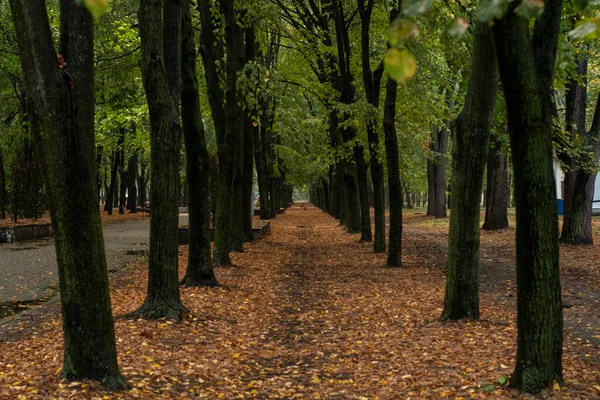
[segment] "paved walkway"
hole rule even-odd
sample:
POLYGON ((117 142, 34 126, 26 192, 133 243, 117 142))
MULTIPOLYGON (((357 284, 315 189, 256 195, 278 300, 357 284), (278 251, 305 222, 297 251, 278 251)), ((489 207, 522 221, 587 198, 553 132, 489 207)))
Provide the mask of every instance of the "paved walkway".
MULTIPOLYGON (((0 304, 13 301, 24 302, 34 301, 51 297, 57 293, 58 277, 54 244, 53 239, 45 239, 33 242, 27 242, 0 244, 0 304)), ((147 250, 149 241, 149 220, 127 220, 120 222, 109 223, 104 226, 104 235, 108 269, 118 269, 128 262, 136 251, 147 250)))

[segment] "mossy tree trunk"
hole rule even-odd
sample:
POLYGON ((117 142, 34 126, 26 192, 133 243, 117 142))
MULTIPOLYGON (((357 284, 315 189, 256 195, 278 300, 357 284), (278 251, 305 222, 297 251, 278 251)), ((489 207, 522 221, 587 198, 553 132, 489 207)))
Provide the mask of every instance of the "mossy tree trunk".
POLYGON ((2 152, 0 150, 0 219, 6 219, 7 198, 6 185, 6 177, 4 161, 2 152))
MULTIPOLYGON (((402 267, 402 232, 403 228, 402 223, 402 189, 400 175, 398 144, 396 129, 396 113, 397 91, 398 84, 388 76, 386 87, 386 95, 384 106, 383 128, 385 137, 386 160, 388 172, 389 211, 390 217, 389 240, 389 245, 387 261, 387 267, 395 268, 402 267)), ((390 22, 392 23, 397 19, 400 14, 402 0, 396 0, 394 3, 390 12, 390 22)))
POLYGON ((509 198, 508 173, 508 157, 504 153, 502 147, 502 143, 496 136, 490 139, 487 162, 487 177, 486 200, 485 207, 486 207, 484 223, 481 229, 488 230, 494 230, 503 229, 508 227, 508 202, 509 198))
POLYGON ((595 174, 590 172, 590 167, 586 163, 597 162, 599 132, 595 131, 593 126, 590 131, 586 133, 587 81, 587 58, 579 58, 577 62, 577 75, 568 81, 566 101, 566 121, 567 129, 572 139, 577 135, 585 140, 585 145, 594 156, 593 160, 577 160, 567 156, 563 158, 570 170, 565 173, 564 202, 564 217, 560 241, 569 244, 593 244, 592 229, 592 211, 594 192, 595 174))
POLYGON ((452 320, 464 318, 479 319, 479 307, 478 278, 480 213, 481 205, 480 195, 482 188, 493 115, 496 100, 498 76, 491 32, 486 23, 478 23, 475 27, 473 51, 470 78, 463 109, 456 121, 453 134, 452 159, 452 187, 454 196, 462 199, 453 205, 450 217, 448 262, 444 307, 441 320, 452 320))
MULTIPOLYGON (((244 133, 242 191, 242 230, 244 242, 248 242, 253 240, 252 223, 253 216, 252 212, 253 208, 252 200, 253 188, 254 164, 254 148, 260 144, 254 144, 254 139, 258 132, 258 124, 248 114, 249 110, 244 109, 244 133)), ((256 58, 256 36, 254 27, 249 27, 244 30, 245 38, 245 58, 246 62, 254 62, 256 58)))
POLYGON ((186 154, 186 171, 189 194, 188 212, 190 225, 188 262, 185 276, 181 284, 188 286, 219 286, 215 276, 212 263, 210 239, 210 216, 209 199, 210 185, 209 181, 210 173, 210 162, 206 143, 204 127, 201 115, 199 92, 196 70, 196 51, 194 33, 191 16, 190 3, 186 1, 183 11, 182 34, 182 84, 181 101, 182 123, 186 154))
POLYGON ((139 315, 147 319, 165 318, 178 320, 188 311, 180 301, 178 270, 178 213, 180 186, 179 170, 182 133, 178 106, 181 93, 181 35, 183 0, 173 0, 167 3, 160 0, 141 0, 139 12, 141 47, 142 52, 140 64, 144 86, 148 103, 150 120, 151 172, 150 202, 152 209, 152 217, 150 221, 150 242, 147 296, 143 304, 133 315, 139 315))
POLYGON ((138 166, 138 155, 136 150, 130 156, 127 169, 128 171, 127 177, 128 177, 127 189, 128 195, 127 203, 128 209, 130 213, 137 213, 137 191, 136 182, 138 166))
MULTIPOLYGON (((242 94, 236 84, 236 91, 235 96, 236 100, 235 109, 236 114, 233 147, 233 161, 232 165, 233 169, 230 220, 230 250, 236 252, 242 252, 244 240, 243 222, 245 205, 244 200, 244 153, 246 137, 245 133, 246 111, 242 104, 244 99, 242 94)), ((233 26, 232 27, 234 38, 227 42, 228 52, 228 57, 230 56, 229 47, 232 47, 235 57, 235 72, 236 76, 243 68, 246 62, 245 53, 245 43, 244 32, 236 19, 241 14, 237 12, 231 18, 233 26)), ((231 1, 232 14, 235 1, 231 1)), ((228 100, 227 107, 229 109, 231 105, 228 100)), ((231 121, 228 118, 228 125, 231 121)))
POLYGON ((128 172, 125 168, 125 152, 124 148, 121 148, 120 153, 121 153, 120 157, 119 170, 120 185, 119 192, 119 214, 123 215, 125 212, 126 204, 126 194, 128 182, 128 172))
POLYGON ((374 234, 374 253, 384 252, 386 247, 385 240, 384 179, 384 173, 383 166, 379 159, 379 149, 380 145, 379 140, 377 118, 377 112, 379 105, 381 86, 381 82, 383 71, 383 63, 380 63, 376 70, 372 71, 370 63, 370 54, 371 50, 370 39, 370 29, 372 12, 374 5, 374 0, 368 0, 366 4, 364 0, 360 0, 358 4, 361 21, 361 60, 362 66, 363 82, 368 103, 373 107, 371 115, 367 123, 367 135, 369 144, 371 177, 373 190, 374 223, 375 227, 374 234))
POLYGON ((45 3, 41 0, 10 0, 27 96, 31 101, 34 138, 40 152, 50 203, 50 210, 57 257, 64 338, 64 353, 63 376, 69 380, 95 379, 114 390, 128 387, 118 369, 102 228, 96 193, 96 177, 94 123, 94 93, 93 18, 85 8, 70 0, 60 0, 60 51, 66 63, 61 69, 58 65, 45 3))
POLYGON ((529 20, 519 16, 514 12, 520 1, 511 3, 505 15, 494 24, 493 28, 499 70, 506 101, 514 174, 515 198, 517 215, 516 238, 517 308, 518 345, 515 370, 510 380, 510 385, 535 394, 556 381, 562 382, 562 354, 563 332, 562 305, 559 266, 557 205, 553 169, 552 129, 553 107, 553 93, 552 80, 562 8, 562 0, 547 0, 544 5, 544 13, 536 19, 531 35, 529 20))
MULTIPOLYGON (((231 260, 229 254, 231 247, 232 208, 233 196, 234 160, 235 155, 238 115, 237 108, 237 59, 236 42, 237 38, 236 31, 237 24, 234 7, 234 0, 221 0, 220 4, 225 23, 225 42, 227 54, 225 68, 226 73, 225 108, 225 127, 223 136, 218 137, 219 181, 219 187, 216 207, 214 249, 214 265, 231 265, 231 260)), ((218 75, 213 78, 218 79, 218 75)))
MULTIPOLYGON (((105 204, 104 211, 111 215, 113 211, 115 194, 117 191, 117 185, 118 167, 120 163, 120 152, 117 147, 117 149, 113 151, 112 157, 113 163, 111 171, 111 175, 109 189, 107 193, 107 199, 105 204)), ((116 146, 122 145, 121 137, 120 135, 116 146)))

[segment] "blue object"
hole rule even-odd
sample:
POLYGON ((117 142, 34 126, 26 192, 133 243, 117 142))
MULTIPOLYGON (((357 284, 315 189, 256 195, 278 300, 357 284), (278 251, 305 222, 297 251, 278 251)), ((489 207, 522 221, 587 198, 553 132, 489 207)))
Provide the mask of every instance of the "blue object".
POLYGON ((560 216, 564 215, 564 200, 562 199, 557 199, 557 205, 558 215, 560 216))

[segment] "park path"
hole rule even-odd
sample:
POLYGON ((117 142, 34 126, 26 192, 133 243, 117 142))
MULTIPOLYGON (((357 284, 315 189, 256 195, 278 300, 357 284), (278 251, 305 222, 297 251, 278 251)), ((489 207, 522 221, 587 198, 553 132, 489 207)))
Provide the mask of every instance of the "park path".
MULTIPOLYGON (((191 312, 182 323, 115 318, 115 333, 121 371, 132 387, 131 392, 109 393, 94 382, 64 384, 57 375, 62 363, 62 352, 60 316, 56 306, 44 307, 34 330, 17 323, 11 327, 0 324, 0 371, 11 371, 0 375, 0 397, 41 399, 54 398, 177 399, 188 398, 233 399, 338 399, 477 398, 509 399, 517 396, 496 382, 510 373, 516 351, 515 313, 491 295, 481 296, 485 319, 443 323, 439 321, 444 295, 443 254, 440 244, 415 229, 407 228, 404 244, 403 269, 385 269, 385 254, 372 254, 372 243, 360 243, 357 235, 350 235, 329 215, 306 203, 297 203, 271 222, 271 232, 266 238, 246 245, 244 253, 232 253, 233 266, 217 268, 214 272, 222 286, 217 288, 181 288, 181 299, 191 312)), ((598 369, 583 360, 579 352, 586 347, 567 335, 564 360, 567 388, 551 398, 597 398, 598 369)), ((133 310, 143 302, 147 292, 147 263, 139 262, 111 276, 111 297, 114 314, 118 316, 133 310)), ((185 273, 187 248, 180 246, 180 274, 185 273)))
MULTIPOLYGON (((12 314, 12 308, 18 304, 34 303, 51 299, 57 295, 58 279, 54 242, 52 238, 35 241, 0 244, 0 320, 5 316, 12 314)), ((149 219, 127 220, 108 223, 103 226, 108 270, 114 271, 129 261, 137 252, 147 250, 149 239, 149 219)))

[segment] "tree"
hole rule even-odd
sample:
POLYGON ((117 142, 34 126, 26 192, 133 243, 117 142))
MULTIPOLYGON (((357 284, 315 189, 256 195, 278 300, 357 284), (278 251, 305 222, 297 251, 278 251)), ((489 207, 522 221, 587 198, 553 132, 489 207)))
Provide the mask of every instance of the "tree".
POLYGON ((189 192, 189 217, 190 231, 188 259, 188 264, 183 282, 187 286, 218 286, 219 284, 215 277, 212 264, 210 241, 209 177, 209 156, 206 145, 204 127, 200 111, 199 94, 196 70, 196 49, 189 1, 184 6, 182 31, 183 35, 182 46, 182 86, 181 101, 182 123, 187 158, 186 169, 189 192))
POLYGON ((117 361, 105 255, 100 216, 97 204, 96 185, 94 129, 94 93, 93 20, 91 14, 74 0, 60 0, 60 45, 58 64, 45 3, 41 0, 10 0, 26 90, 31 103, 32 114, 31 123, 36 126, 34 139, 39 148, 49 194, 52 225, 56 249, 63 321, 64 343, 63 375, 69 380, 94 379, 113 389, 123 389, 127 386, 120 373, 117 361))
POLYGON ((181 141, 181 131, 178 106, 181 94, 181 35, 183 0, 174 0, 167 2, 160 0, 141 0, 139 11, 139 27, 142 46, 140 66, 149 109, 151 129, 151 177, 150 200, 152 208, 152 217, 150 223, 150 240, 147 296, 142 306, 131 314, 150 319, 162 318, 179 319, 188 311, 180 301, 178 270, 178 217, 179 195, 179 172, 181 141))
POLYGON ((489 67, 495 65, 495 57, 491 33, 486 23, 478 23, 475 27, 471 73, 464 106, 456 121, 452 139, 452 194, 461 200, 454 203, 450 217, 448 263, 444 308, 441 320, 451 320, 465 318, 479 319, 478 271, 479 253, 480 194, 482 189, 485 166, 497 89, 497 69, 489 67))
MULTIPOLYGON (((396 116, 396 107, 398 83, 388 76, 386 87, 386 97, 384 107, 384 118, 383 123, 385 139, 386 158, 388 173, 388 186, 390 199, 398 199, 395 201, 390 201, 390 214, 389 247, 387 261, 387 267, 402 267, 402 213, 402 190, 399 167, 398 144, 395 124, 396 116)), ((393 6, 390 12, 390 21, 394 22, 400 13, 401 0, 398 0, 393 6)))
POLYGON ((6 217, 7 196, 6 189, 6 176, 3 155, 1 150, 0 153, 0 219, 5 219, 6 217))
POLYGON ((385 212, 384 173, 383 166, 379 160, 379 137, 377 127, 377 115, 376 111, 379 107, 381 87, 381 81, 383 73, 383 61, 381 61, 373 73, 370 63, 371 61, 370 30, 371 20, 374 4, 374 0, 368 0, 367 4, 362 0, 358 0, 358 9, 361 19, 361 58, 363 77, 363 82, 368 103, 375 109, 371 113, 367 121, 367 131, 370 155, 371 178, 373 186, 374 219, 375 227, 374 250, 377 253, 385 251, 385 212))
POLYGON ((507 212, 509 197, 508 174, 508 157, 503 151, 502 141, 495 135, 490 141, 487 162, 487 176, 486 205, 485 220, 482 229, 487 230, 493 230, 508 228, 508 210, 507 212))
POLYGON ((562 330, 563 326, 558 244, 558 223, 552 162, 553 74, 562 7, 562 0, 549 0, 544 3, 544 11, 536 20, 530 35, 530 21, 514 12, 521 2, 511 2, 505 16, 494 22, 493 31, 500 75, 506 101, 514 173, 515 199, 517 212, 516 243, 518 348, 515 369, 509 384, 528 392, 538 392, 555 381, 562 382, 562 330))
POLYGON ((577 156, 561 155, 568 168, 565 174, 564 201, 564 213, 563 224, 560 241, 569 244, 593 244, 592 229, 592 205, 594 194, 594 186, 596 175, 590 165, 596 165, 598 160, 600 131, 593 124, 591 130, 586 132, 587 85, 587 73, 588 61, 585 55, 580 55, 576 61, 575 73, 569 80, 567 86, 565 119, 568 133, 570 140, 575 141, 579 138, 583 139, 587 154, 577 156), (590 161, 589 154, 593 155, 590 161))

